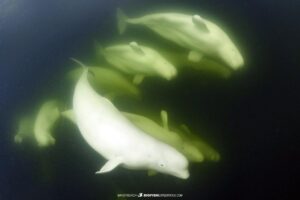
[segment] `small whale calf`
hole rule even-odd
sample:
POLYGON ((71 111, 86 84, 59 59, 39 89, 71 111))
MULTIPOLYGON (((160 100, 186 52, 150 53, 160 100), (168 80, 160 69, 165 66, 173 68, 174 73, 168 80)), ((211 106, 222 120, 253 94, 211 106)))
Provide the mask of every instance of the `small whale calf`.
POLYGON ((190 61, 197 62, 201 60, 203 56, 208 56, 220 60, 233 69, 238 69, 244 65, 244 61, 242 56, 238 49, 227 34, 216 24, 198 15, 190 15, 178 13, 163 13, 151 14, 137 18, 129 18, 124 14, 122 10, 118 9, 117 12, 118 24, 119 32, 122 33, 125 31, 127 24, 131 24, 144 25, 166 39, 175 43, 184 48, 189 50, 188 58, 190 61))
POLYGON ((27 116, 22 117, 19 123, 19 125, 17 133, 14 138, 15 142, 18 143, 22 143, 24 139, 28 139, 35 140, 39 147, 45 147, 50 146, 55 144, 55 139, 52 135, 52 132, 54 127, 59 119, 61 114, 60 114, 58 102, 54 100, 49 100, 45 102, 44 102, 39 109, 39 110, 35 117, 27 116))
POLYGON ((33 134, 33 122, 32 118, 27 116, 23 116, 19 121, 18 123, 18 127, 16 135, 14 137, 14 141, 17 143, 21 143, 25 140, 23 139, 32 138, 33 134))
POLYGON ((170 80, 177 75, 177 71, 175 67, 165 58, 152 48, 140 45, 136 42, 131 42, 128 44, 123 44, 111 46, 104 48, 100 48, 100 52, 104 57, 108 63, 125 73, 133 75, 136 75, 136 79, 135 83, 139 83, 142 81, 144 76, 158 76, 168 80, 170 80))
POLYGON ((84 70, 76 85, 73 97, 73 109, 77 125, 83 137, 92 148, 109 161, 98 171, 95 173, 103 173, 108 172, 120 165, 130 169, 141 169, 154 170, 163 173, 175 176, 179 178, 185 179, 189 177, 188 166, 188 161, 182 154, 170 146, 155 139, 134 126, 130 121, 123 116, 111 102, 94 91, 91 87, 88 80, 88 69, 84 69, 84 70))
POLYGON ((39 111, 33 127, 34 131, 34 136, 37 142, 40 147, 43 147, 55 144, 55 140, 53 136, 52 135, 52 129, 55 123, 60 117, 60 112, 58 108, 58 102, 56 101, 46 101, 41 107, 39 111))

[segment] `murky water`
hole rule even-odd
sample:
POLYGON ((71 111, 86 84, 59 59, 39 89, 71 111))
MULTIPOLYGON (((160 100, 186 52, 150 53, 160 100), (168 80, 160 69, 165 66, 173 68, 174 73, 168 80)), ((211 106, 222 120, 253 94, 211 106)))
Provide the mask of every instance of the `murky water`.
POLYGON ((287 199, 295 185, 296 147, 295 136, 296 114, 299 109, 299 67, 299 33, 298 12, 300 4, 292 0, 283 2, 265 1, 155 1, 120 0, 111 1, 93 0, 72 2, 67 0, 40 2, 35 1, 3 0, 0 4, 0 94, 1 132, 0 146, 0 200, 35 199, 116 199, 118 194, 136 194, 140 193, 163 194, 182 194, 184 199, 272 199, 276 197, 287 199), (136 41, 158 48, 162 52, 183 53, 182 49, 142 26, 130 26, 122 36, 118 34, 116 19, 116 8, 122 8, 128 16, 141 16, 146 13, 170 11, 196 13, 220 25, 238 46, 245 60, 244 68, 231 73, 230 77, 224 77, 227 71, 196 69, 182 67, 174 80, 168 81, 154 77, 146 78, 139 87, 142 94, 140 99, 126 96, 118 97, 113 101, 117 108, 123 111, 144 114, 158 121, 160 109, 167 109, 171 127, 184 123, 220 153, 221 159, 217 162, 190 163, 190 177, 186 180, 162 174, 148 176, 145 170, 130 170, 120 167, 107 174, 99 175, 94 174, 106 161, 84 141, 77 128, 67 120, 61 120, 57 125, 55 131, 56 144, 49 148, 40 148, 31 139, 21 144, 13 143, 20 115, 37 112, 40 105, 46 100, 54 98, 60 100, 65 108, 71 108, 74 83, 65 77, 67 73, 76 68, 70 57, 75 57, 88 64, 108 63, 95 55, 95 40, 102 46, 123 42, 136 41))

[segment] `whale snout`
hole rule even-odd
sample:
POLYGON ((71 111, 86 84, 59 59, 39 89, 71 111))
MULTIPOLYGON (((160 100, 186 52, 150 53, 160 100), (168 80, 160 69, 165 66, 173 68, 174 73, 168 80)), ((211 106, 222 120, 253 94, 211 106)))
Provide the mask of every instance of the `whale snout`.
POLYGON ((188 170, 186 170, 182 172, 174 175, 177 177, 183 179, 188 179, 190 175, 188 170))
POLYGON ((166 68, 166 69, 162 71, 162 75, 165 79, 170 80, 176 77, 177 75, 177 69, 173 66, 172 65, 166 68))
POLYGON ((158 59, 154 62, 155 70, 156 74, 162 77, 167 80, 170 80, 177 76, 177 70, 175 66, 171 63, 168 61, 164 59, 158 59))
POLYGON ((176 159, 174 159, 173 166, 173 175, 177 177, 182 179, 186 179, 190 176, 189 172, 188 167, 189 164, 187 159, 186 158, 186 157, 181 154, 178 154, 176 159))
POLYGON ((244 64, 244 60, 242 56, 240 55, 242 54, 237 54, 239 55, 236 55, 234 59, 231 60, 230 65, 231 68, 236 70, 237 69, 241 68, 244 64))
POLYGON ((231 44, 225 45, 219 49, 219 55, 222 61, 231 68, 231 69, 236 70, 240 68, 244 65, 244 61, 243 57, 240 52, 237 48, 233 43, 229 43, 231 44))
POLYGON ((170 70, 169 76, 168 80, 170 80, 176 77, 177 75, 177 70, 174 68, 170 70))

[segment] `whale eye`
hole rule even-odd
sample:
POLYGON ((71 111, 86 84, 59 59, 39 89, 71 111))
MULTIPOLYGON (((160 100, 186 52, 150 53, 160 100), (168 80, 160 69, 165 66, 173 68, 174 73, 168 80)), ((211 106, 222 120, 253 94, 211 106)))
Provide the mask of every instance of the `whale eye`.
POLYGON ((165 164, 164 163, 160 163, 159 166, 161 167, 165 167, 165 164))

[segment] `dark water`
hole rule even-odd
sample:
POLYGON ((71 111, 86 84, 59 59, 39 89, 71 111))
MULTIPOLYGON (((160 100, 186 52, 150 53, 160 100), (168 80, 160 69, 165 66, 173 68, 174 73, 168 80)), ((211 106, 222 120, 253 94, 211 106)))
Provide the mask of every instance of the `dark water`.
MULTIPOLYGON (((112 1, 90 0, 81 1, 61 0, 43 1, 0 0, 0 111, 1 115, 0 134, 0 200, 55 199, 115 199, 117 193, 182 193, 186 199, 291 199, 297 181, 299 152, 296 140, 299 109, 299 44, 299 19, 300 1, 284 1, 258 0, 246 1, 222 0, 196 1, 158 1, 126 0, 112 1), (175 120, 187 122, 196 131, 203 131, 203 137, 221 153, 222 158, 219 163, 192 164, 190 167, 191 177, 185 181, 162 175, 148 178, 144 172, 134 171, 119 168, 108 174, 97 176, 93 174, 103 164, 103 160, 82 139, 78 131, 66 122, 61 123, 56 134, 57 144, 52 148, 40 150, 32 144, 17 145, 12 142, 15 131, 15 118, 17 114, 33 109, 43 100, 58 96, 66 102, 71 102, 71 87, 63 81, 63 74, 72 68, 68 58, 75 57, 89 59, 89 55, 94 55, 93 43, 95 39, 106 44, 119 39, 115 22, 115 9, 120 7, 133 17, 147 12, 161 10, 190 10, 209 17, 222 24, 240 47, 246 61, 245 68, 226 80, 215 78, 205 78, 200 75, 186 71, 170 84, 163 81, 146 80, 141 89, 146 92, 142 102, 127 100, 123 102, 119 99, 119 107, 133 111, 138 107, 145 107, 150 110, 168 109, 175 120)), ((142 38, 152 37, 153 42, 158 38, 144 30, 144 37, 139 34, 140 29, 131 29, 120 39, 142 38)))

